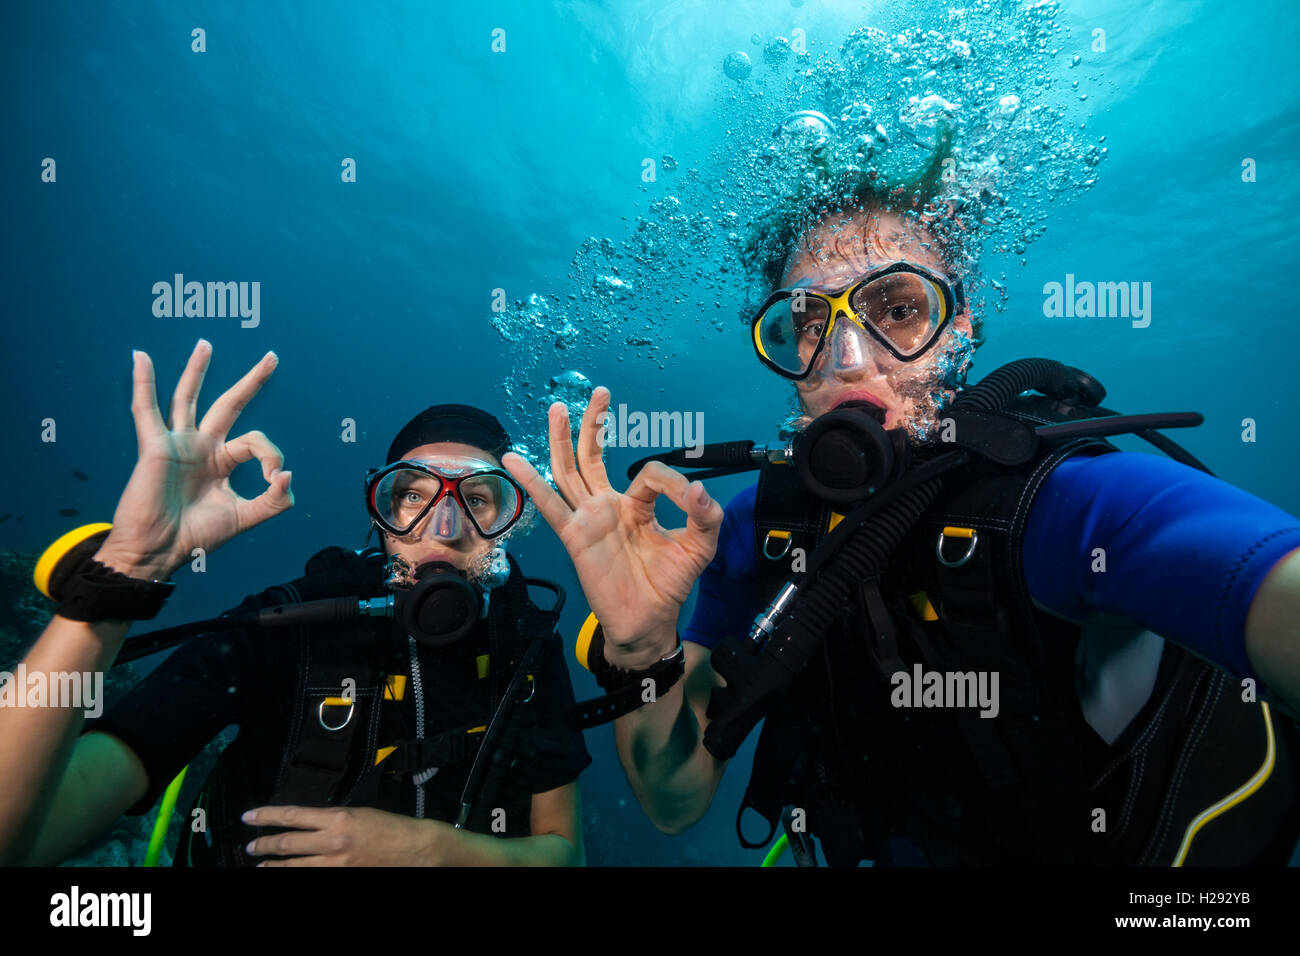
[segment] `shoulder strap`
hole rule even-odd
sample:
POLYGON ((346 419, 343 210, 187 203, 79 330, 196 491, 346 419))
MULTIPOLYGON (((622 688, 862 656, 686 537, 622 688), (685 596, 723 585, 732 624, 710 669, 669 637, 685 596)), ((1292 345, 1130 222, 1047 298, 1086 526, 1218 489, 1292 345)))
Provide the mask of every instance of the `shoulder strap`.
MULTIPOLYGON (((342 625, 294 629, 299 648, 299 670, 290 731, 273 798, 276 803, 312 806, 327 806, 347 803, 369 773, 375 751, 379 710, 382 699, 383 677, 376 649, 377 622, 365 618, 342 625)), ((304 576, 280 587, 293 603, 347 595, 370 596, 382 590, 383 572, 382 554, 374 550, 360 554, 347 548, 331 547, 316 553, 306 563, 304 576)))

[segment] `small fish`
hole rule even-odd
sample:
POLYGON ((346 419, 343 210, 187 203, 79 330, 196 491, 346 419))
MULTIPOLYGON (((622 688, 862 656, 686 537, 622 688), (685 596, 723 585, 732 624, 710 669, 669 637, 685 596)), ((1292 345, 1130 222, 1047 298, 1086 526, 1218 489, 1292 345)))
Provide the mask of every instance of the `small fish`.
POLYGON ((0 525, 6 521, 11 517, 12 513, 5 513, 0 519, 0 525))
POLYGON ((73 470, 72 475, 77 479, 83 482, 88 482, 89 478, 87 474, 80 470, 73 470))
POLYGON ((59 516, 69 517, 78 516, 80 513, 78 509, 72 508, 65 508, 58 511, 59 516))

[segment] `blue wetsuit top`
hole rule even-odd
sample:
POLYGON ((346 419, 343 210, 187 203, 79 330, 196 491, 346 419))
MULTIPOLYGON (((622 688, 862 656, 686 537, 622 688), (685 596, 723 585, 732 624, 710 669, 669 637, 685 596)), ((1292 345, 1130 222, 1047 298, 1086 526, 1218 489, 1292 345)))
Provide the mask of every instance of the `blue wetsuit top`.
MULTIPOLYGON (((1023 546, 1025 580, 1030 596, 1047 610, 1080 624, 1091 612, 1117 614, 1218 664, 1239 676, 1256 678, 1245 653, 1244 632, 1247 613, 1261 582, 1279 559, 1300 546, 1300 521, 1273 505, 1210 475, 1164 457, 1140 452, 1116 452, 1094 456, 1076 455, 1061 462, 1051 473, 1032 504, 1023 546), (1105 573, 1092 571, 1094 548, 1105 548, 1105 573)), ((683 638, 711 648, 723 637, 746 635, 766 595, 755 595, 754 510, 757 485, 742 491, 728 504, 715 559, 701 576, 697 606, 683 638)))

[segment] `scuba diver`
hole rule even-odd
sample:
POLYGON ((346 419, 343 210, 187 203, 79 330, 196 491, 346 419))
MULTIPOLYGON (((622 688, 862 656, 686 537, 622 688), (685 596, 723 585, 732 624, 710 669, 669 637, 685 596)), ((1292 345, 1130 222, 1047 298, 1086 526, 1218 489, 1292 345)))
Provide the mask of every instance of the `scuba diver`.
POLYGON ((574 695, 555 629, 564 593, 550 581, 525 577, 504 543, 531 505, 498 461, 511 442, 495 417, 466 405, 435 405, 415 417, 395 436, 383 466, 366 476, 366 508, 383 548, 326 548, 309 559, 304 576, 253 595, 218 619, 124 640, 130 622, 153 618, 175 585, 167 579, 201 548, 208 552, 293 505, 281 451, 260 431, 226 438, 239 413, 269 378, 279 360, 270 352, 196 423, 197 399, 212 347, 200 339, 175 390, 169 429, 158 410, 151 359, 135 352, 133 404, 140 456, 112 521, 65 535, 36 566, 37 585, 60 602, 55 616, 24 660, 29 671, 99 671, 190 638, 101 718, 84 726, 80 712, 66 708, 0 709, 0 861, 51 864, 71 854, 120 815, 146 813, 181 769, 226 726, 238 725, 187 816, 176 865, 583 865, 577 777, 590 762, 581 734, 567 719, 574 695), (235 494, 228 477, 237 465, 256 457, 269 487, 251 501, 235 494), (532 603, 529 586, 552 591, 547 610, 532 603))
POLYGON ((802 416, 776 443, 735 442, 650 457, 629 469, 630 487, 621 494, 609 483, 600 448, 610 391, 595 389, 574 447, 562 403, 548 411, 554 492, 521 457, 502 459, 567 547, 593 613, 579 638, 579 657, 607 685, 633 684, 676 654, 686 658, 680 685, 615 723, 619 759, 645 812, 664 833, 679 834, 704 817, 729 759, 760 721, 764 722, 736 828, 744 847, 764 847, 780 827, 797 863, 841 865, 1089 864, 1172 865, 1285 864, 1300 833, 1296 728, 1280 711, 1300 712, 1300 526, 1291 515, 1222 481, 1156 429, 1200 424, 1196 413, 1124 416, 1103 407, 1104 388, 1087 373, 1047 359, 1014 361, 967 388, 964 373, 980 336, 950 249, 927 221, 903 213, 930 200, 941 158, 929 170, 900 189, 832 190, 760 265, 773 291, 751 320, 751 343, 762 365, 795 385, 802 416), (756 469, 760 479, 723 509, 698 479, 756 469), (1173 457, 1118 450, 1104 436, 1134 432, 1173 457), (687 514, 684 528, 664 529, 653 513, 661 494, 687 514), (698 599, 689 625, 678 636, 677 619, 698 578, 698 599))

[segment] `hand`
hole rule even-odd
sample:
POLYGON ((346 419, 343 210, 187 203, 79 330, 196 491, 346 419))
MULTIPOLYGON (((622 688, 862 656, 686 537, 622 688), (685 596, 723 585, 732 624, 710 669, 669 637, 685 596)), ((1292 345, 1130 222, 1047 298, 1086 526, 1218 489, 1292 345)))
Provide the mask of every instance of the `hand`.
POLYGON ((280 856, 288 859, 262 861, 257 866, 388 866, 441 865, 442 849, 455 835, 454 827, 441 821, 419 819, 370 808, 312 808, 293 806, 267 806, 248 811, 242 818, 245 823, 258 826, 291 827, 296 831, 256 838, 246 846, 249 856, 280 856))
POLYGON ((609 663, 631 669, 646 667, 671 650, 663 635, 675 635, 677 617, 697 578, 713 558, 723 517, 722 507, 711 499, 701 482, 690 482, 680 472, 654 461, 641 471, 624 494, 614 490, 608 480, 598 440, 611 399, 608 388, 595 389, 579 430, 576 463, 566 406, 554 402, 548 412, 551 469, 559 494, 552 490, 532 466, 517 454, 505 454, 502 465, 522 484, 571 557, 591 609, 602 625, 609 663), (659 495, 665 495, 687 514, 686 527, 667 530, 656 521, 654 507, 659 495))
POLYGON ((279 360, 270 352, 248 373, 215 401, 200 424, 195 425, 198 395, 211 355, 211 343, 198 341, 173 395, 170 430, 164 422, 157 404, 153 364, 146 352, 134 352, 132 411, 138 440, 138 460, 115 512, 112 529, 96 557, 113 568, 134 577, 165 578, 189 560, 196 546, 211 552, 236 535, 293 506, 289 471, 282 471, 283 454, 261 431, 251 431, 227 442, 226 436, 240 413, 270 376, 279 360), (251 501, 235 494, 228 479, 235 467, 255 457, 259 460, 269 488, 251 501))

